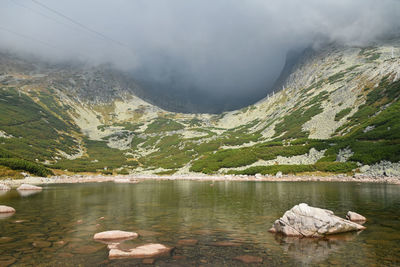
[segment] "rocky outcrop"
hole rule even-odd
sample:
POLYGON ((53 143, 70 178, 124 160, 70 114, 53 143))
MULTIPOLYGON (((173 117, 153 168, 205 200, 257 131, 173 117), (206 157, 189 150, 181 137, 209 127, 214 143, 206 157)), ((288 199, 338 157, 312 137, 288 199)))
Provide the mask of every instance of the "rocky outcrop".
POLYGON ((12 189, 8 186, 4 184, 0 184, 0 191, 8 191, 12 189))
POLYGON ((354 222, 365 222, 367 219, 363 216, 355 212, 349 211, 348 212, 346 216, 346 220, 347 219, 354 222))
POLYGON ((110 249, 109 253, 109 257, 110 259, 121 258, 149 258, 161 256, 170 254, 170 253, 173 248, 160 244, 145 244, 147 245, 138 246, 138 247, 126 250, 119 249, 116 247, 110 249))
POLYGON ((37 186, 28 184, 24 184, 20 185, 17 189, 18 190, 31 190, 29 191, 38 190, 42 190, 42 187, 37 186))
POLYGON ((359 168, 360 172, 364 174, 364 175, 376 177, 384 176, 391 177, 400 177, 400 162, 394 163, 387 161, 382 161, 380 162, 370 166, 369 165, 365 165, 359 168))
POLYGON ((14 208, 8 206, 2 205, 0 205, 0 213, 14 213, 16 212, 14 208))
POLYGON ((276 220, 272 227, 271 232, 281 233, 286 236, 311 237, 322 237, 329 235, 346 232, 362 230, 366 228, 365 227, 356 223, 344 219, 334 215, 333 211, 319 208, 311 207, 304 203, 295 206, 290 210, 285 212, 285 214, 280 219, 276 220))
POLYGON ((118 241, 129 240, 134 239, 138 237, 138 234, 134 232, 130 232, 117 230, 112 230, 110 231, 106 231, 98 233, 95 234, 93 238, 94 238, 94 240, 110 242, 113 241, 118 241))

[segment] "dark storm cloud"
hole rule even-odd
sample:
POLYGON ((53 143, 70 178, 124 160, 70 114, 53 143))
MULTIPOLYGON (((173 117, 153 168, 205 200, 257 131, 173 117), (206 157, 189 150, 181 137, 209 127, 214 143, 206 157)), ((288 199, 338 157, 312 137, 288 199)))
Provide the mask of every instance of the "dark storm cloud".
POLYGON ((152 80, 158 84, 192 88, 218 95, 228 94, 238 95, 258 93, 273 83, 282 68, 287 50, 317 44, 321 39, 354 44, 364 44, 391 33, 399 30, 400 22, 400 2, 395 0, 217 0, 118 0, 108 1, 92 0, 38 1, 60 12, 90 28, 122 44, 121 45, 83 29, 41 7, 30 0, 2 0, 0 4, 0 47, 42 55, 50 59, 57 60, 76 58, 86 62, 95 63, 111 62, 122 69, 129 70, 147 80, 152 80), (45 43, 27 39, 23 36, 33 37, 45 43))

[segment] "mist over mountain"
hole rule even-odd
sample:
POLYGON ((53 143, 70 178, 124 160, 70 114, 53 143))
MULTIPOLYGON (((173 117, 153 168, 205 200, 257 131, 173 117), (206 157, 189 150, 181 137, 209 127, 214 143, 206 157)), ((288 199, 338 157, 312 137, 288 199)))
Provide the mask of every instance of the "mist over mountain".
POLYGON ((131 76, 142 89, 160 106, 183 112, 207 112, 214 113, 246 106, 266 96, 274 87, 284 65, 287 52, 292 50, 301 51, 308 47, 316 47, 333 42, 354 45, 366 46, 375 41, 399 32, 400 26, 400 1, 386 0, 327 1, 307 0, 263 1, 259 0, 245 1, 220 0, 216 1, 123 1, 89 1, 9 0, 0 2, 0 49, 39 56, 51 62, 77 61, 87 65, 95 65, 107 63, 131 76))

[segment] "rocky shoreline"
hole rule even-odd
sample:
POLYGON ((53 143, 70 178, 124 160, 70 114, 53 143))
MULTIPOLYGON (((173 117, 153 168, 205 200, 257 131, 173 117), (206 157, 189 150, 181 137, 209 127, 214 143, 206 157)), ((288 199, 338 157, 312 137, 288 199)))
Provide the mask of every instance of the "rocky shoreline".
POLYGON ((196 176, 192 175, 167 176, 149 175, 119 175, 115 176, 93 175, 73 175, 71 176, 63 175, 61 176, 55 176, 47 178, 43 177, 26 177, 22 179, 5 179, 0 182, 0 184, 4 184, 14 188, 19 186, 22 184, 64 184, 87 183, 109 182, 124 183, 134 183, 146 180, 182 180, 205 181, 213 182, 214 181, 248 181, 271 182, 348 182, 371 183, 377 183, 396 184, 400 185, 400 177, 394 176, 389 177, 383 176, 372 176, 360 175, 348 176, 344 175, 330 176, 295 176, 285 175, 277 177, 278 176, 268 176, 258 175, 254 176, 236 175, 217 175, 213 176, 201 175, 196 176))

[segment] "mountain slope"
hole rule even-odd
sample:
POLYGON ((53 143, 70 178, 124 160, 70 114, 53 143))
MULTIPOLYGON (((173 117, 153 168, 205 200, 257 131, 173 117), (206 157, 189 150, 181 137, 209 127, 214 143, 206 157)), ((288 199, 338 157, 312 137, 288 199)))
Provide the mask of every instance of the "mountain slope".
POLYGON ((283 89, 246 108, 217 115, 207 114, 185 114, 168 112, 137 97, 141 89, 131 80, 127 81, 124 76, 103 66, 95 68, 52 66, 44 66, 14 58, 3 54, 0 66, 0 150, 13 151, 21 158, 46 164, 49 168, 73 171, 95 171, 129 173, 187 174, 192 172, 249 174, 282 172, 286 173, 375 171, 379 174, 397 174, 397 165, 385 162, 400 162, 400 122, 398 117, 400 88, 400 40, 393 40, 365 48, 331 45, 315 51, 308 50, 299 62, 290 68, 291 74, 280 82, 283 89))

